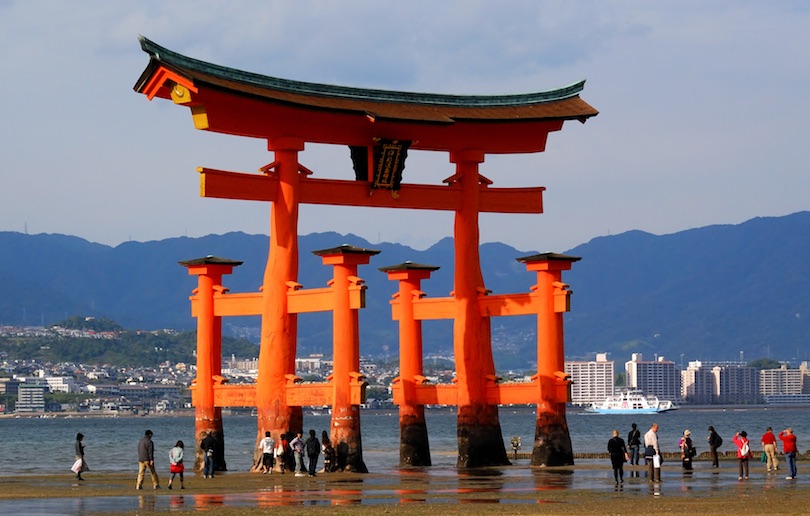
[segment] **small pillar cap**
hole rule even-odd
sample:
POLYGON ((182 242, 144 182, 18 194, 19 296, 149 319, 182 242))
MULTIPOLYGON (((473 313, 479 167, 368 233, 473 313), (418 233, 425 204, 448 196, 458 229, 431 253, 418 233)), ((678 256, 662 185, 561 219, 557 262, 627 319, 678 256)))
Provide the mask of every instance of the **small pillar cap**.
POLYGON ((436 266, 421 264, 409 261, 406 261, 400 264, 378 268, 382 272, 392 272, 412 270, 418 270, 435 271, 441 268, 436 266))
POLYGON ((575 262, 581 260, 581 257, 578 257, 564 254, 547 252, 524 257, 517 258, 516 260, 523 263, 527 263, 549 261, 556 261, 575 262))
POLYGON ((344 244, 337 247, 327 249, 312 251, 312 253, 318 256, 326 256, 350 254, 375 255, 380 253, 380 250, 367 249, 349 245, 348 244, 344 244))
POLYGON ((221 265, 238 266, 243 264, 243 261, 238 261, 225 258, 208 255, 208 256, 185 261, 178 262, 181 266, 188 267, 204 265, 221 265))

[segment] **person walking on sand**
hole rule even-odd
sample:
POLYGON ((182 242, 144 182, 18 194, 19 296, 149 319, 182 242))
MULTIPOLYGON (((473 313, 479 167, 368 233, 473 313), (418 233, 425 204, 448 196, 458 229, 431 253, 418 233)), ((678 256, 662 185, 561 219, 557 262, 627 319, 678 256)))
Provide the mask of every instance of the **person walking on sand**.
POLYGON ((203 452, 204 461, 204 469, 203 467, 204 478, 214 478, 215 453, 216 447, 216 440, 213 435, 213 432, 209 431, 201 442, 200 446, 203 452))
POLYGON ((619 435, 619 430, 613 429, 612 437, 607 444, 607 450, 610 456, 611 463, 613 470, 613 474, 616 485, 623 484, 623 464, 628 461, 629 455, 624 440, 619 435))
POLYGON ((76 474, 76 479, 80 481, 84 480, 80 474, 90 470, 86 463, 84 456, 84 449, 85 445, 82 443, 84 435, 81 433, 77 433, 76 439, 74 447, 75 451, 75 461, 72 469, 76 474))
POLYGON ((298 431, 295 438, 292 439, 289 444, 293 451, 295 463, 295 477, 305 476, 303 461, 303 455, 304 449, 302 437, 303 435, 302 431, 298 431))
POLYGON ((716 432, 713 426, 708 427, 709 434, 707 440, 709 445, 711 458, 712 462, 712 467, 719 468, 719 463, 718 453, 717 451, 722 444, 723 441, 721 436, 716 432))
POLYGON ((275 451, 275 441, 272 437, 270 431, 266 431, 265 436, 259 443, 258 447, 262 453, 262 473, 265 474, 272 473, 274 462, 273 458, 275 451))
POLYGON ((176 475, 179 474, 180 482, 180 489, 184 489, 184 465, 183 461, 184 453, 184 444, 182 440, 178 440, 173 448, 169 451, 170 465, 170 470, 171 476, 167 486, 168 489, 172 489, 172 484, 176 475))
POLYGON ((153 434, 151 430, 146 430, 144 436, 138 443, 138 455, 139 469, 136 484, 136 489, 142 489, 145 471, 148 468, 150 472, 152 483, 154 489, 160 489, 159 480, 154 463, 154 444, 151 438, 153 434))
POLYGON ((771 427, 769 426, 763 435, 761 441, 763 451, 766 456, 766 464, 767 472, 773 471, 777 471, 779 463, 777 455, 777 441, 771 427))
POLYGON ((645 460, 648 465, 649 471, 649 482, 661 482, 661 469, 662 457, 660 451, 658 437, 657 438, 658 427, 658 423, 653 423, 649 431, 644 435, 645 455, 645 460))
POLYGON ((788 428, 779 433, 778 437, 783 443, 783 449, 788 467, 789 476, 786 477, 787 480, 792 480, 796 479, 797 473, 797 467, 796 463, 797 453, 797 445, 796 443, 797 439, 792 428, 788 428))
POLYGON ((314 477, 316 473, 317 463, 321 450, 321 445, 318 439, 317 439, 315 430, 311 429, 309 432, 309 436, 305 444, 305 449, 308 460, 308 473, 310 477, 314 477))
POLYGON ((628 434, 627 443, 629 450, 629 461, 630 465, 638 465, 639 461, 641 442, 641 434, 637 427, 636 423, 631 423, 631 430, 628 434))
POLYGON ((747 438, 747 434, 744 430, 736 433, 733 439, 734 442, 737 447, 737 455, 739 466, 739 473, 738 480, 748 480, 749 476, 749 460, 752 455, 750 448, 750 443, 747 438))

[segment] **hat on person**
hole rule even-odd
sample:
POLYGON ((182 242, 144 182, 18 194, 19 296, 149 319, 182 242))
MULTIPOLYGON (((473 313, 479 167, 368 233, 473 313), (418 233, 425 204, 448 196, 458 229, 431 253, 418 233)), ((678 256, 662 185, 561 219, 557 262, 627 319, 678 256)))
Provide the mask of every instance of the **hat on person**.
POLYGON ((691 431, 687 429, 684 432, 684 436, 688 436, 691 435, 691 431))

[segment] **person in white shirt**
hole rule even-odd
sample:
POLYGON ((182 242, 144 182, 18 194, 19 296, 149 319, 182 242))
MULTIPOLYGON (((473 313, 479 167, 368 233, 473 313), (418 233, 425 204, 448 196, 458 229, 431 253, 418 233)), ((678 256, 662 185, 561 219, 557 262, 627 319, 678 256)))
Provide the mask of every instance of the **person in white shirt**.
POLYGON ((645 460, 648 465, 650 482, 661 482, 661 472, 660 468, 662 460, 657 435, 658 427, 657 423, 653 423, 649 431, 644 435, 645 453, 645 460))
POLYGON ((258 447, 262 452, 262 473, 265 474, 272 473, 274 462, 275 442, 270 433, 272 432, 266 431, 265 436, 259 443, 258 447))

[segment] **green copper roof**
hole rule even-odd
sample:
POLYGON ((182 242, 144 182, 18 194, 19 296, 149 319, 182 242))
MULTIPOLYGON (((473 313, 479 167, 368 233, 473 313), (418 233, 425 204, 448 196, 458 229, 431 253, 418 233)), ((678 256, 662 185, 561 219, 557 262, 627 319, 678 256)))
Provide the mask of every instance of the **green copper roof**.
POLYGON ((150 55, 151 59, 172 68, 197 72, 224 79, 258 87, 298 94, 381 102, 476 108, 487 107, 504 107, 523 106, 558 101, 578 96, 584 87, 584 80, 562 88, 540 92, 508 95, 454 95, 421 93, 359 88, 296 81, 272 77, 221 66, 185 56, 165 48, 142 36, 139 38, 142 49, 150 55))

